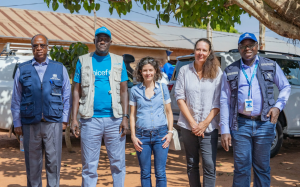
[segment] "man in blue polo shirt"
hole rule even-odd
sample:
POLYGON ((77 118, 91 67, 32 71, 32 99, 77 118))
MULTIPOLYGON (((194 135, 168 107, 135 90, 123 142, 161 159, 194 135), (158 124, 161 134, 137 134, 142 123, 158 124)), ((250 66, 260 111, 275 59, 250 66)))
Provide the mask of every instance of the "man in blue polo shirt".
MULTIPOLYGON (((125 136, 128 129, 128 102, 127 81, 128 79, 125 65, 121 56, 109 53, 110 44, 112 43, 110 31, 106 27, 102 27, 96 30, 94 42, 97 51, 79 57, 76 68, 74 80, 75 86, 73 96, 73 107, 72 112, 73 116, 77 116, 78 108, 81 116, 81 151, 82 157, 82 187, 96 187, 98 177, 97 170, 99 160, 102 137, 104 140, 110 162, 110 166, 112 174, 114 187, 123 187, 125 178, 125 136)), ((73 133, 77 138, 79 135, 79 127, 77 119, 73 117, 72 128, 73 133)))

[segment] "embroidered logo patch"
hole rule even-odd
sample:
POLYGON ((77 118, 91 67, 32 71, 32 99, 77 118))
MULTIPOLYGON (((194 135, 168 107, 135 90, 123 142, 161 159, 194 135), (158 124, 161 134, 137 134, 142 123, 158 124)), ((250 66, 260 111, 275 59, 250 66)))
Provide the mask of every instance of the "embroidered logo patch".
POLYGON ((49 79, 57 80, 61 80, 57 77, 57 74, 53 74, 53 77, 49 79))
POLYGON ((238 72, 230 72, 232 73, 228 73, 227 76, 232 75, 238 74, 238 72))
POLYGON ((261 66, 274 66, 274 64, 272 63, 261 63, 261 66))

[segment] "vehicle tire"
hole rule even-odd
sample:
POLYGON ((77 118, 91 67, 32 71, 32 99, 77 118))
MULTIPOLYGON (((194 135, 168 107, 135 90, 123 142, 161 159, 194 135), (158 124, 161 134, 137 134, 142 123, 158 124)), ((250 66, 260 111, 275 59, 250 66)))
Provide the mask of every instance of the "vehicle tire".
POLYGON ((270 153, 270 157, 272 158, 277 155, 282 145, 283 141, 283 133, 282 126, 280 121, 278 121, 276 125, 276 130, 275 130, 276 132, 275 137, 272 143, 270 153))

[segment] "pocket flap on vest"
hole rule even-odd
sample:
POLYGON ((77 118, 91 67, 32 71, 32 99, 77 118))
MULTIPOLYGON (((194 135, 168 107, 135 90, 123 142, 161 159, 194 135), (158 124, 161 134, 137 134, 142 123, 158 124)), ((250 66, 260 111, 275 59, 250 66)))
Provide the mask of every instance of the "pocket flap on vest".
POLYGON ((270 106, 273 106, 275 104, 275 100, 274 99, 270 99, 268 102, 270 106))

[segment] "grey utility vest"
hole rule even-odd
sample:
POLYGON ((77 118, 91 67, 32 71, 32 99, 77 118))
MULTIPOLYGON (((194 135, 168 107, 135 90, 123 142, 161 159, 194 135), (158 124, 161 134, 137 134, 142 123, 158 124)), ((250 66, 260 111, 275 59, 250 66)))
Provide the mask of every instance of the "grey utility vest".
MULTIPOLYGON (((86 54, 79 57, 82 66, 81 69, 81 82, 82 94, 81 98, 79 102, 80 103, 79 108, 79 112, 82 118, 86 119, 91 118, 94 114, 94 97, 98 97, 94 95, 95 83, 95 76, 93 72, 92 59, 94 52, 92 53, 86 54)), ((121 104, 120 93, 120 86, 123 63, 123 59, 122 56, 116 55, 112 53, 109 53, 111 57, 111 72, 109 77, 109 81, 111 89, 109 93, 112 97, 112 104, 113 114, 115 118, 119 118, 123 117, 123 112, 121 104)))
MULTIPOLYGON (((263 57, 259 57, 259 63, 256 74, 261 90, 263 100, 262 105, 263 103, 261 117, 261 121, 267 121, 270 119, 266 116, 270 109, 275 105, 275 101, 273 93, 273 89, 274 77, 276 73, 276 62, 272 60, 263 57)), ((229 83, 231 92, 229 118, 229 125, 231 130, 237 130, 238 128, 237 122, 238 112, 238 93, 240 68, 241 60, 238 60, 227 67, 225 70, 227 76, 227 80, 229 83)))

